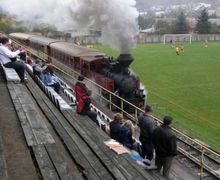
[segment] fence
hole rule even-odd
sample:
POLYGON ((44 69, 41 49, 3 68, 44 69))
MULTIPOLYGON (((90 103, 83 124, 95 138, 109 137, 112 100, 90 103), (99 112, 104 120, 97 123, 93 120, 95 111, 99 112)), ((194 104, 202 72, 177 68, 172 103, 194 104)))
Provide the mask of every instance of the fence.
MULTIPOLYGON (((163 43, 164 39, 164 35, 156 35, 145 33, 140 33, 137 38, 137 42, 141 44, 150 43, 163 43)), ((206 40, 211 41, 220 41, 220 34, 192 34, 191 39, 192 37, 192 41, 202 41, 206 40)))

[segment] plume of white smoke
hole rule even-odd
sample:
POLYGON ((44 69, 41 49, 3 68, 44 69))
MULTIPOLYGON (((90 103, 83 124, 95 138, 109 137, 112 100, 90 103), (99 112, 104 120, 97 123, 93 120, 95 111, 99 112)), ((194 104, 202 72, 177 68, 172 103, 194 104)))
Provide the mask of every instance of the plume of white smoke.
POLYGON ((138 13, 135 7, 135 0, 61 0, 38 0, 34 1, 30 0, 0 0, 0 5, 9 15, 13 15, 17 20, 22 21, 29 22, 27 23, 33 22, 37 24, 46 24, 54 26, 59 30, 80 29, 85 29, 91 27, 102 30, 102 42, 124 53, 128 53, 135 46, 136 42, 136 37, 138 29, 137 26, 137 21, 138 13))

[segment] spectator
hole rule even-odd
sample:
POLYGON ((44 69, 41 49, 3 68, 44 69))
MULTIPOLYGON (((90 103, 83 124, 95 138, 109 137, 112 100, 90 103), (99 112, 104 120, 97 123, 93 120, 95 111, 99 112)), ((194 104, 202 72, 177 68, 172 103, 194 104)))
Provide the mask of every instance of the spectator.
POLYGON ((153 149, 154 151, 152 140, 152 135, 153 131, 156 127, 156 120, 155 122, 151 115, 153 111, 152 107, 148 105, 146 105, 145 110, 145 112, 139 116, 138 120, 139 122, 140 131, 140 135, 139 139, 142 144, 142 152, 141 156, 151 161, 153 158, 153 149))
POLYGON ((33 74, 39 77, 41 77, 42 69, 40 63, 41 62, 37 59, 35 62, 35 64, 33 66, 33 74))
POLYGON ((43 72, 49 65, 52 65, 52 61, 53 60, 49 59, 47 61, 42 63, 42 66, 41 67, 43 72))
POLYGON ((84 76, 80 76, 79 75, 78 80, 75 85, 75 91, 77 103, 77 113, 81 115, 88 115, 98 126, 99 124, 99 123, 97 119, 97 113, 91 110, 90 103, 91 103, 90 94, 91 96, 91 91, 89 90, 88 89, 83 81, 84 80, 84 76))
POLYGON ((130 120, 126 120, 121 128, 121 129, 120 133, 121 131, 122 144, 130 149, 134 150, 138 152, 139 152, 139 154, 141 153, 141 149, 140 144, 133 139, 134 130, 134 126, 132 122, 130 120))
POLYGON ((21 80, 21 83, 26 83, 25 76, 25 69, 26 67, 24 63, 16 60, 16 57, 21 53, 25 51, 16 50, 18 51, 13 52, 10 50, 9 45, 9 39, 6 37, 0 37, 0 62, 7 68, 11 68, 15 69, 15 70, 18 74, 21 80))
POLYGON ((33 61, 31 57, 29 55, 27 58, 27 64, 32 67, 33 65, 33 61))
POLYGON ((60 93, 60 87, 61 89, 60 83, 53 78, 53 67, 52 65, 48 65, 46 69, 44 70, 43 71, 41 75, 41 79, 43 83, 47 86, 53 87, 56 92, 59 93, 60 93))
POLYGON ((156 128, 153 133, 153 143, 155 148, 156 154, 156 158, 155 162, 158 170, 159 172, 163 166, 163 176, 164 176, 169 179, 169 176, 173 159, 173 157, 177 155, 177 150, 176 137, 172 131, 170 126, 172 122, 172 117, 168 116, 165 116, 163 120, 163 124, 159 127, 156 128))
POLYGON ((111 138, 116 140, 120 142, 121 142, 120 135, 120 131, 123 120, 123 116, 119 113, 116 113, 114 116, 114 120, 110 122, 109 126, 110 130, 110 136, 111 138))

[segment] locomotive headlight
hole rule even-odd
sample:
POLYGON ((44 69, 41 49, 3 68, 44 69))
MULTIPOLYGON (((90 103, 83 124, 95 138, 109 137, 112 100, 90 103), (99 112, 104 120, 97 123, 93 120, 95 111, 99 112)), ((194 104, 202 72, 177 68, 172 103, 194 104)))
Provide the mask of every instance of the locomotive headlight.
POLYGON ((144 90, 143 89, 140 89, 136 90, 136 96, 139 96, 141 98, 145 98, 144 90))

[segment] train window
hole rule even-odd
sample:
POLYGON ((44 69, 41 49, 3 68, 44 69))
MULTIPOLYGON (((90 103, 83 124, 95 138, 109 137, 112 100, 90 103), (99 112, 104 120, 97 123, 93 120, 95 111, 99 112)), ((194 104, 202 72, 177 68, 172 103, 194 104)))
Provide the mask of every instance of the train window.
POLYGON ((70 64, 70 60, 69 56, 66 57, 67 62, 68 66, 70 64))
POLYGON ((74 59, 72 57, 70 60, 70 65, 73 66, 74 64, 74 59))
POLYGON ((90 69, 93 70, 95 70, 95 63, 92 62, 90 65, 90 69))

